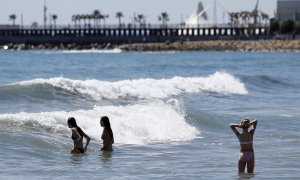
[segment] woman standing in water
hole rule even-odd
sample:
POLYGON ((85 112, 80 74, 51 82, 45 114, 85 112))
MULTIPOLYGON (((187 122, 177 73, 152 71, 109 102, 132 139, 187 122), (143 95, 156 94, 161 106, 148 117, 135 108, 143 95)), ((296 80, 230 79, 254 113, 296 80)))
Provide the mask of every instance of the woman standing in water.
POLYGON ((83 132, 79 126, 78 128, 76 121, 74 117, 69 117, 68 120, 68 127, 71 128, 72 132, 72 134, 71 138, 72 138, 74 142, 74 146, 72 151, 70 152, 73 154, 85 153, 87 151, 87 147, 90 141, 90 137, 83 132), (87 138, 86 139, 86 144, 84 148, 83 146, 83 137, 87 138))
POLYGON ((249 173, 253 173, 254 169, 255 160, 253 146, 253 139, 257 124, 257 120, 250 121, 248 118, 244 118, 246 119, 242 119, 240 124, 230 124, 230 126, 232 130, 235 134, 239 140, 240 144, 240 153, 239 157, 238 166, 239 173, 243 173, 245 170, 246 164, 247 166, 247 172, 249 173), (242 129, 242 133, 241 133, 236 129, 237 127, 242 129), (251 130, 249 132, 248 129, 252 126, 251 130))
POLYGON ((103 147, 100 149, 103 151, 113 151, 112 146, 112 145, 114 142, 114 138, 112 130, 110 124, 109 118, 107 116, 103 116, 102 118, 101 116, 100 123, 101 127, 105 128, 103 130, 103 134, 102 132, 101 138, 103 141, 103 147))

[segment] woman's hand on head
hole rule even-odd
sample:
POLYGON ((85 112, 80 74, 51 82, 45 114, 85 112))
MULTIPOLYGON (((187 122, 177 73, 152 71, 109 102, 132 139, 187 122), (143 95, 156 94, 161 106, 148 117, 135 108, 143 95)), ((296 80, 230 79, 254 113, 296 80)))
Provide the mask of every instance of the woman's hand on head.
POLYGON ((235 128, 235 127, 240 128, 242 128, 242 125, 240 124, 231 123, 230 126, 230 127, 235 128))

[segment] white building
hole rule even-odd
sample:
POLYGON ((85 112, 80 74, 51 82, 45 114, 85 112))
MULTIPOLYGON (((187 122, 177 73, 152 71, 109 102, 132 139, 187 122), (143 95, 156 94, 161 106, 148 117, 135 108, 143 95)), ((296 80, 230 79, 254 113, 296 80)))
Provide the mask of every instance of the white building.
POLYGON ((277 0, 277 18, 279 21, 292 20, 297 21, 295 22, 300 22, 300 0, 277 0))
POLYGON ((185 22, 185 25, 189 27, 195 27, 199 26, 203 27, 203 26, 207 27, 208 26, 212 26, 213 24, 213 22, 209 21, 206 12, 209 7, 210 6, 205 7, 205 9, 202 3, 203 2, 199 2, 189 17, 185 22))

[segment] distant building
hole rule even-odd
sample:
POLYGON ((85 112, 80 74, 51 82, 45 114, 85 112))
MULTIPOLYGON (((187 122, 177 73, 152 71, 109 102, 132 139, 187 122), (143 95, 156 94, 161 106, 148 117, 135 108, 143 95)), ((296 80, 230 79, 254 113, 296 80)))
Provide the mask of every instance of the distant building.
POLYGON ((205 9, 202 3, 203 2, 199 2, 195 8, 192 13, 186 21, 185 20, 185 25, 189 27, 197 27, 198 25, 201 26, 213 26, 213 22, 209 21, 208 18, 206 11, 209 7, 210 6, 205 7, 205 9))
POLYGON ((297 21, 295 22, 300 22, 300 0, 277 0, 277 18, 279 21, 292 20, 297 21))

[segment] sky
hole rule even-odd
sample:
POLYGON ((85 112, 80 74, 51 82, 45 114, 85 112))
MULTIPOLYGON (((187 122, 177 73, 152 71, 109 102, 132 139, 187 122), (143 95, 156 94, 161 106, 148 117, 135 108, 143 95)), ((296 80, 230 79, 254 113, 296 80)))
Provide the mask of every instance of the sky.
MULTIPOLYGON (((160 23, 158 20, 158 16, 163 12, 167 12, 169 16, 170 20, 168 23, 175 24, 179 23, 188 18, 199 1, 203 3, 204 7, 209 6, 211 7, 206 11, 209 19, 213 20, 213 0, 46 0, 47 8, 47 14, 56 14, 58 17, 55 24, 62 25, 72 24, 71 17, 75 14, 92 14, 93 11, 97 9, 104 14, 108 14, 109 18, 106 20, 106 24, 117 24, 118 20, 115 14, 120 11, 124 14, 121 22, 128 23, 132 23, 134 14, 143 14, 146 18, 146 22, 156 24, 160 23)), ((13 24, 9 19, 9 15, 13 14, 17 15, 16 24, 21 24, 21 13, 22 15, 24 25, 30 25, 36 21, 39 25, 43 25, 43 12, 44 0, 0 0, 1 4, 0 9, 0 24, 13 24)), ((249 11, 253 10, 257 0, 217 0, 217 19, 218 23, 228 22, 228 17, 225 12, 235 12, 243 10, 247 10, 249 11)), ((276 9, 277 0, 260 0, 259 7, 258 9, 263 11, 271 17, 274 17, 274 12, 276 9)))

